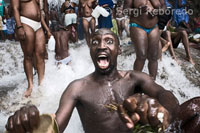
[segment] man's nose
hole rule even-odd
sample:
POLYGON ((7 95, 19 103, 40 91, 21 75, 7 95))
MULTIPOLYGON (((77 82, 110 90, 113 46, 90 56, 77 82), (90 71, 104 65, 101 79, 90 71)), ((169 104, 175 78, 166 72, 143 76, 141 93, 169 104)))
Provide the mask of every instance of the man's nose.
POLYGON ((99 49, 105 49, 106 47, 106 45, 104 41, 102 40, 99 45, 99 49))

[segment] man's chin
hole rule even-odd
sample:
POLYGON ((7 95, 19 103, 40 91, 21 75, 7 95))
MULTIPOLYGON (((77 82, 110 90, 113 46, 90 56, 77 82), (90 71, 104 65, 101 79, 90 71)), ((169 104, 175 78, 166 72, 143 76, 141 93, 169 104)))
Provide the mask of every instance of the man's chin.
POLYGON ((105 75, 110 73, 113 69, 113 66, 109 66, 111 67, 108 67, 104 69, 102 69, 98 67, 97 70, 99 73, 104 74, 105 74, 105 75))

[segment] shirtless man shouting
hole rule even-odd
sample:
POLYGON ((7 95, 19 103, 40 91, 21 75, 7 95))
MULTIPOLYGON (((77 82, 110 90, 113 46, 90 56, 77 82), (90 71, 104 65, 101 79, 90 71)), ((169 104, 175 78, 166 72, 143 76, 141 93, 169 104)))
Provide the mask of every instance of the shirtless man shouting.
POLYGON ((13 8, 14 16, 14 17, 16 21, 16 30, 17 36, 20 41, 21 47, 24 54, 24 69, 27 77, 28 83, 28 87, 24 95, 26 97, 30 96, 32 91, 33 85, 33 56, 35 53, 36 59, 36 69, 37 67, 39 85, 41 85, 43 78, 44 80, 45 64, 44 60, 45 52, 45 37, 43 29, 42 31, 42 26, 44 27, 49 37, 51 35, 50 31, 45 22, 40 10, 39 0, 11 0, 11 4, 13 8))
MULTIPOLYGON (((73 110, 76 107, 80 116, 84 129, 86 133, 132 133, 132 128, 134 128, 134 123, 127 117, 122 116, 123 120, 120 119, 120 115, 125 115, 123 106, 119 106, 121 112, 119 114, 116 107, 122 104, 124 100, 134 95, 137 92, 142 92, 148 95, 159 100, 154 102, 149 102, 152 104, 148 104, 144 97, 140 98, 138 97, 138 107, 137 109, 140 113, 140 119, 145 121, 148 116, 149 121, 157 121, 158 118, 156 118, 152 115, 158 114, 157 110, 163 113, 163 118, 165 122, 165 127, 172 120, 176 113, 179 107, 178 101, 175 97, 171 92, 166 90, 157 84, 146 74, 140 72, 134 71, 121 71, 117 70, 117 57, 120 51, 119 44, 119 40, 117 36, 111 31, 107 29, 100 29, 92 35, 90 47, 90 53, 95 67, 95 71, 82 79, 78 79, 70 83, 62 95, 59 107, 56 113, 56 120, 58 124, 60 132, 63 132, 66 127, 67 126, 73 110), (148 114, 141 111, 146 110, 148 106, 148 114), (148 105, 144 106, 141 105, 148 105)), ((39 120, 38 117, 39 113, 36 107, 25 107, 19 111, 9 118, 7 125, 7 130, 11 132, 18 132, 22 133, 26 132, 30 132, 31 130, 39 120), (25 128, 22 126, 30 120, 30 123, 25 125, 25 128), (22 118, 27 118, 26 120, 22 118), (23 117, 26 115, 27 117, 23 117)), ((153 122, 149 124, 157 125, 153 122)))

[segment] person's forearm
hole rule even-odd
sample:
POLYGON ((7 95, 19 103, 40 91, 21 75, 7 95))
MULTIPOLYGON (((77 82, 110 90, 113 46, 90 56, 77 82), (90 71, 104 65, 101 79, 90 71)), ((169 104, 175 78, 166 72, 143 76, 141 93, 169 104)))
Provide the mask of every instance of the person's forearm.
POLYGON ((50 30, 45 21, 43 15, 41 15, 41 22, 46 32, 50 32, 50 30))
POLYGON ((164 90, 166 91, 162 91, 158 93, 157 98, 161 105, 162 105, 171 113, 172 117, 170 120, 171 122, 177 115, 178 110, 179 112, 179 103, 177 99, 172 93, 173 92, 168 91, 164 90))
POLYGON ((16 27, 22 26, 21 19, 20 21, 20 16, 18 7, 15 7, 14 5, 13 9, 13 13, 16 23, 16 27))

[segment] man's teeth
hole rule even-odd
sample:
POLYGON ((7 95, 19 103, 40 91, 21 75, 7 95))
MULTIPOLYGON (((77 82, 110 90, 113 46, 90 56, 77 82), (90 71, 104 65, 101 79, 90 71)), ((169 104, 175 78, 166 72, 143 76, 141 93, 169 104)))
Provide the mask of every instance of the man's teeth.
POLYGON ((104 57, 108 57, 105 55, 100 55, 98 56, 99 58, 104 57))

